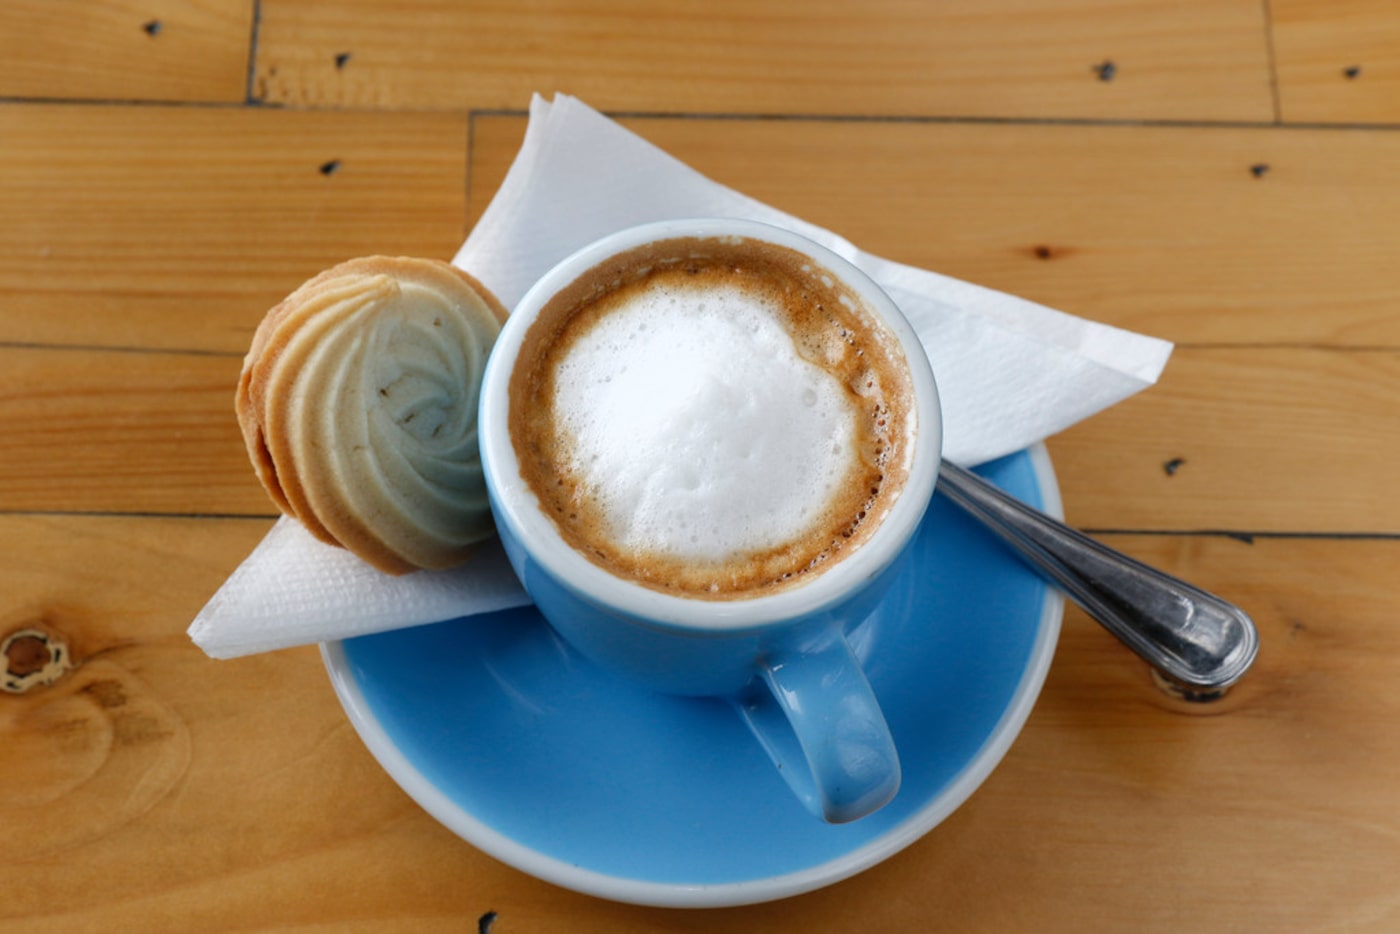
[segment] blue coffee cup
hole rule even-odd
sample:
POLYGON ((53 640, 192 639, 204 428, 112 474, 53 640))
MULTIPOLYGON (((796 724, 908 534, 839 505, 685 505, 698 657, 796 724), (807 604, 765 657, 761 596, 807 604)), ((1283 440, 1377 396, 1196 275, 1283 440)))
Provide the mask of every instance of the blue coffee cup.
POLYGON ((479 426, 481 455, 496 526, 512 566, 547 622, 581 653, 610 671, 664 693, 727 698, 748 724, 800 801, 819 817, 834 823, 854 821, 892 800, 901 782, 898 754, 878 702, 848 639, 852 630, 875 611, 895 577, 932 496, 941 452, 941 415, 935 381, 921 342, 892 300, 868 276, 840 256, 788 230, 738 219, 696 219, 660 222, 617 232, 567 257, 539 280, 515 307, 496 342, 483 377, 479 426), (711 601, 659 591, 608 571, 568 544, 522 474, 509 425, 511 380, 524 339, 535 318, 553 297, 607 260, 643 245, 684 238, 714 238, 774 245, 803 255, 832 279, 895 337, 908 369, 915 429, 906 482, 884 517, 860 546, 801 584, 747 598, 711 601))

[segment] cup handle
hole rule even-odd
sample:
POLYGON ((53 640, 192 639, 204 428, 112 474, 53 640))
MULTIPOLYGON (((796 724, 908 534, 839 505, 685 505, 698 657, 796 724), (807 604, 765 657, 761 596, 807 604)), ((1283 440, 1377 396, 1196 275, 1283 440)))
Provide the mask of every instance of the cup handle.
POLYGON ((889 802, 898 790, 902 773, 889 728, 867 679, 843 635, 833 631, 817 641, 781 649, 765 658, 759 671, 766 690, 757 686, 739 701, 739 711, 795 794, 811 812, 831 823, 845 823, 870 814, 889 802))

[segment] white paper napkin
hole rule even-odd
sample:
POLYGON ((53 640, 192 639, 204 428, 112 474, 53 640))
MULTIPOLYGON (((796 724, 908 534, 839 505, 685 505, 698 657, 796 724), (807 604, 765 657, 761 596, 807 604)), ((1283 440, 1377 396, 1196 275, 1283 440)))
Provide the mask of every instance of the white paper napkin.
MULTIPOLYGON (((749 218, 796 230, 854 262, 885 288, 919 332, 932 361, 944 409, 945 457, 968 466, 1025 448, 1153 384, 1172 351, 1167 342, 1084 320, 1003 293, 869 255, 837 236, 711 181, 575 99, 559 94, 552 103, 537 96, 532 102, 525 141, 502 186, 455 258, 511 308, 540 276, 571 252, 613 231, 649 221, 701 216, 749 218)), ((522 605, 529 601, 494 543, 463 568, 390 578, 343 551, 317 542, 293 520, 283 518, 207 604, 188 631, 192 639, 212 657, 228 657, 416 625, 522 605)))
POLYGON ((423 571, 397 577, 378 572, 346 550, 318 542, 297 520, 284 516, 203 608, 188 631, 192 639, 212 657, 226 658, 364 634, 529 604, 528 600, 496 539, 482 545, 467 568, 437 572, 423 571))

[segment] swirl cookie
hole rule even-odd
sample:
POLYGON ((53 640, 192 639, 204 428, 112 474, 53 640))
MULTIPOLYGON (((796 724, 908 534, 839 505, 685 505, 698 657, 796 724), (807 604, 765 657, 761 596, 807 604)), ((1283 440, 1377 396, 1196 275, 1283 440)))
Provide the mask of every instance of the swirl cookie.
POLYGON ((368 257, 342 263, 308 281, 268 312, 255 334, 240 377, 235 406, 249 454, 261 482, 282 511, 299 519, 316 538, 346 548, 385 573, 400 574, 419 568, 442 569, 464 562, 475 544, 493 533, 478 448, 476 417, 481 373, 506 311, 478 282, 446 263, 414 258, 368 257))

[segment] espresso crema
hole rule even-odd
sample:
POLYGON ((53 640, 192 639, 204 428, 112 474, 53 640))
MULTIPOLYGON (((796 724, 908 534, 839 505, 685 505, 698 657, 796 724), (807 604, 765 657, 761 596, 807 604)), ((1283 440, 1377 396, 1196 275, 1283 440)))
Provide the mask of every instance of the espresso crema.
POLYGON ((660 591, 703 599, 743 599, 798 585, 852 553, 877 528, 906 483, 916 428, 912 386, 902 348, 876 315, 835 277, 795 251, 751 239, 723 238, 665 240, 628 251, 585 273, 547 303, 525 337, 510 383, 509 430, 523 477, 567 543, 608 572, 660 591))

